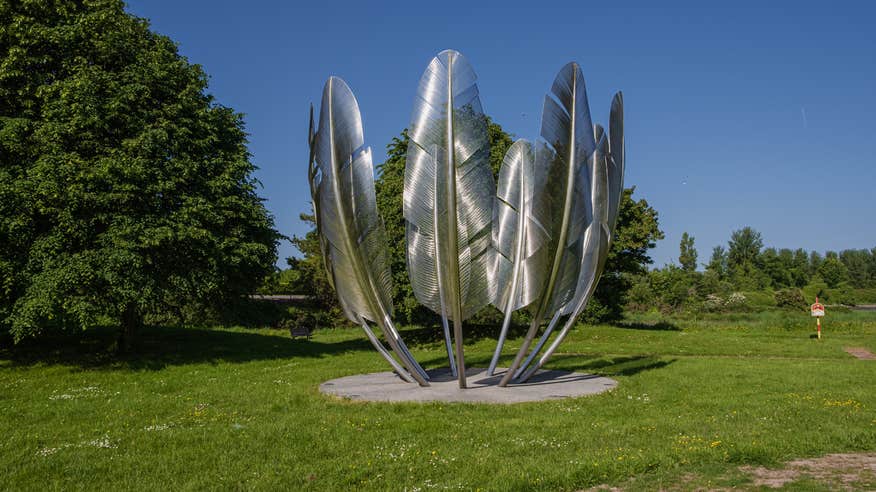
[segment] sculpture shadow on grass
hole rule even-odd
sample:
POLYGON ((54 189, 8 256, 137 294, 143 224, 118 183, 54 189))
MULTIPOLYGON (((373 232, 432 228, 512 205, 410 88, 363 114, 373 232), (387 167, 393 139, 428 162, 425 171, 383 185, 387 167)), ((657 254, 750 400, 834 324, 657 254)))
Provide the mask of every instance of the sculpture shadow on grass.
POLYGON ((614 327, 624 329, 649 330, 654 331, 681 331, 681 328, 674 324, 666 321, 647 322, 639 321, 619 321, 611 324, 614 327))
MULTIPOLYGON (((433 324, 402 328, 400 332, 406 342, 410 345, 443 344, 444 340, 440 325, 433 324)), ((649 322, 637 321, 618 321, 611 323, 612 327, 623 329, 658 331, 683 331, 676 325, 666 321, 649 322)), ((499 332, 497 325, 488 323, 480 324, 466 324, 465 343, 474 343, 486 339, 497 339, 499 332)), ((509 327, 507 338, 511 340, 522 337, 527 333, 528 323, 512 323, 509 327)), ((586 330, 588 325, 579 325, 575 330, 586 330)), ((482 363, 473 358, 472 363, 482 363)))
MULTIPOLYGON (((545 366, 544 371, 567 371, 584 373, 585 379, 600 376, 632 376, 646 371, 661 369, 673 364, 677 359, 662 359, 658 356, 648 355, 620 356, 615 357, 601 356, 596 354, 580 355, 570 355, 555 356, 549 368, 545 366)), ((447 364, 447 357, 436 357, 421 361, 426 368, 444 368, 447 364)), ((470 369, 486 367, 490 360, 489 355, 475 354, 471 360, 470 369)), ((541 377, 534 377, 528 382, 545 384, 551 379, 551 374, 546 374, 541 377)), ((499 363, 499 368, 506 367, 510 360, 510 354, 499 363)), ((497 377, 501 377, 505 369, 497 370, 497 377)))
POLYGON ((664 368, 674 363, 676 359, 665 360, 653 355, 645 355, 610 357, 600 357, 586 358, 582 356, 569 355, 555 357, 553 365, 558 369, 580 372, 594 373, 605 376, 632 376, 646 371, 664 368))
POLYGON ((133 350, 126 354, 115 354, 112 349, 118 331, 108 328, 91 330, 77 335, 58 335, 35 341, 25 341, 16 346, 0 345, 0 360, 9 361, 12 366, 29 366, 37 364, 57 364, 97 370, 159 370, 169 366, 219 362, 242 363, 251 361, 339 355, 346 352, 374 350, 365 338, 335 342, 295 339, 257 331, 238 331, 160 326, 143 328, 133 350))

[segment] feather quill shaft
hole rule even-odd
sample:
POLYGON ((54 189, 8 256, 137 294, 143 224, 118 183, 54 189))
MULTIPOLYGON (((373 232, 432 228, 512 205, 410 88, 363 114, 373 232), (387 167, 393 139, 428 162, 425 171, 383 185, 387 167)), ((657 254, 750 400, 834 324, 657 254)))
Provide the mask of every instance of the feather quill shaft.
MULTIPOLYGON (((440 308, 440 314, 442 322, 443 333, 445 338, 445 346, 451 371, 452 378, 458 377, 457 367, 455 359, 447 313, 447 309, 445 293, 442 286, 441 275, 436 277, 440 308)), ((440 215, 437 200, 433 212, 433 224, 436 231, 440 229, 440 215)), ((441 264, 442 260, 440 253, 440 248, 435 248, 435 260, 437 264, 441 264)), ((435 172, 435 181, 434 186, 437 191, 439 182, 439 174, 435 172)))
POLYGON ((608 163, 609 191, 609 230, 614 233, 619 215, 624 188, 625 162, 624 121, 624 113, 623 94, 619 90, 613 98, 610 110, 609 127, 609 154, 610 158, 608 163))
POLYGON ((404 381, 413 383, 415 381, 410 375, 407 370, 400 366, 398 362, 391 356, 376 337, 364 318, 359 317, 360 324, 365 332, 367 337, 374 347, 395 370, 404 381))
POLYGON ((547 341, 557 324, 562 315, 562 310, 557 310, 534 348, 532 349, 527 357, 514 374, 513 378, 517 380, 536 356, 547 341))

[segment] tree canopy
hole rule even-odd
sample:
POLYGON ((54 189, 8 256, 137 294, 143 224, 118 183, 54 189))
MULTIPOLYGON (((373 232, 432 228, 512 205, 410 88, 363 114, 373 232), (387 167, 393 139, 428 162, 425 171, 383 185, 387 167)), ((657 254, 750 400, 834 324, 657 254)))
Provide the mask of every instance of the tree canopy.
POLYGON ((658 212, 644 199, 634 200, 635 186, 624 190, 620 205, 620 212, 611 247, 602 277, 584 315, 586 319, 593 321, 615 319, 620 318, 627 299, 627 294, 632 285, 632 277, 646 273, 648 266, 653 263, 649 253, 664 236, 663 232, 659 229, 658 212))
POLYGON ((122 0, 56 1, 0 2, 0 324, 18 338, 39 334, 48 327, 84 329, 107 324, 123 326, 129 334, 149 315, 221 306, 253 290, 273 267, 279 235, 258 194, 241 114, 216 103, 207 92, 207 74, 179 54, 173 40, 150 31, 148 23, 125 12, 122 0))
POLYGON ((682 268, 687 271, 692 271, 696 270, 697 264, 697 257, 698 255, 694 245, 694 238, 686 232, 684 232, 681 239, 680 244, 679 262, 682 268))
POLYGON ((854 304, 859 302, 870 303, 876 301, 876 249, 845 250, 840 252, 828 251, 824 254, 797 249, 764 247, 761 234, 750 227, 745 227, 732 233, 726 248, 720 245, 715 247, 703 273, 688 269, 684 263, 690 264, 689 255, 685 254, 693 245, 693 238, 685 233, 680 244, 681 254, 679 260, 683 267, 670 264, 634 278, 630 307, 637 309, 685 309, 710 311, 727 307, 744 307, 746 294, 758 298, 761 304, 799 309, 816 296, 832 303, 854 304))
POLYGON ((727 260, 729 268, 733 269, 746 266, 746 264, 753 264, 758 258, 763 247, 763 241, 760 233, 749 227, 744 228, 733 232, 730 240, 728 244, 727 260))

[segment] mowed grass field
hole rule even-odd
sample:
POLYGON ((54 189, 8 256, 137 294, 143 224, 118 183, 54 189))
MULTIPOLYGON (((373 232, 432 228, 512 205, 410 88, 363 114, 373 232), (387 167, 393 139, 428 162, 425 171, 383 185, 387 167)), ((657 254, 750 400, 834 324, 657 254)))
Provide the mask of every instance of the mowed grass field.
MULTIPOLYGON (((137 354, 120 360, 103 352, 113 333, 88 333, 82 343, 0 348, 0 488, 10 490, 136 489, 141 490, 266 489, 354 490, 577 490, 607 484, 633 490, 753 487, 743 465, 777 467, 787 460, 831 453, 876 451, 876 361, 854 359, 842 349, 862 346, 876 353, 876 312, 828 312, 823 341, 814 340, 814 322, 804 313, 772 312, 691 318, 640 315, 619 325, 579 326, 549 366, 606 375, 620 381, 615 391, 583 398, 503 406, 471 404, 381 404, 344 401, 320 394, 317 386, 326 379, 387 369, 358 329, 320 329, 311 340, 293 339, 280 330, 154 328, 145 330, 137 354)), ((446 364, 436 329, 408 328, 405 334, 415 355, 429 368, 446 364)), ((495 341, 490 329, 473 329, 465 351, 469 366, 486 366, 495 341)), ((820 490, 832 487, 802 476, 785 487, 820 490)), ((506 365, 521 341, 519 330, 506 349, 506 365)), ((876 489, 876 480, 855 483, 855 487, 876 489)))

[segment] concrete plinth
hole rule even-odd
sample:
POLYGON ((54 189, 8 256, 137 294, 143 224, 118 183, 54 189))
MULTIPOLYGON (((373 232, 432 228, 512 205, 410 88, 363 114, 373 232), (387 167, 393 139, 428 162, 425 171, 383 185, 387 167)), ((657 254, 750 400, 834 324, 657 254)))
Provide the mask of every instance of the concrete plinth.
POLYGON ((328 381, 320 385, 320 392, 354 400, 386 402, 428 402, 432 401, 504 404, 552 400, 596 394, 609 390, 617 386, 617 382, 612 379, 589 374, 550 370, 539 371, 527 383, 511 384, 504 388, 497 386, 506 370, 498 368, 494 376, 486 376, 486 369, 468 368, 466 372, 468 388, 460 389, 457 381, 447 368, 427 371, 431 379, 429 387, 421 387, 414 383, 406 383, 393 372, 384 372, 349 376, 328 381))

